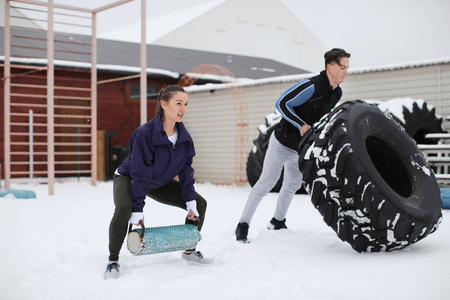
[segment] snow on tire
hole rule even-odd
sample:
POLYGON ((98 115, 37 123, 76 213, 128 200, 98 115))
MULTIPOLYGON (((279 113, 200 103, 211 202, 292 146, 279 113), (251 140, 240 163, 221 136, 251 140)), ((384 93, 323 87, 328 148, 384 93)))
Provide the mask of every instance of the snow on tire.
POLYGON ((413 140, 389 114, 385 114, 375 105, 358 100, 343 103, 315 124, 302 140, 299 146, 299 167, 303 174, 303 179, 306 190, 311 196, 311 201, 323 217, 325 223, 335 231, 340 239, 348 243, 358 252, 375 252, 401 249, 422 239, 436 230, 442 218, 442 204, 439 187, 426 159, 413 140))
POLYGON ((393 119, 399 123, 411 137, 415 140, 417 144, 436 144, 438 140, 425 139, 425 135, 429 133, 443 133, 445 132, 442 126, 443 120, 441 116, 436 115, 436 109, 431 105, 427 104, 424 100, 408 98, 398 98, 379 103, 378 106, 381 110, 392 115, 393 119))

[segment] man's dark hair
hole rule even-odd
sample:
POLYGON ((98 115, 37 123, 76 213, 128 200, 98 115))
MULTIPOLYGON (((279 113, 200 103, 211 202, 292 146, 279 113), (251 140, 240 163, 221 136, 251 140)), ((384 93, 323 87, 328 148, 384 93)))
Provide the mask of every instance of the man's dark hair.
POLYGON ((350 58, 351 54, 342 49, 338 48, 334 48, 324 54, 325 62, 325 67, 326 69, 326 65, 334 63, 340 64, 340 62, 341 58, 345 57, 350 58))

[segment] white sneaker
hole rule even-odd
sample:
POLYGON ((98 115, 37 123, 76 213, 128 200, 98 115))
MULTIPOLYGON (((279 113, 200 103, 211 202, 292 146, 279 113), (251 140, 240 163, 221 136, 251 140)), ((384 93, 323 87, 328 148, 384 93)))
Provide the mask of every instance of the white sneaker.
POLYGON ((109 262, 107 266, 104 275, 104 279, 117 279, 119 276, 119 271, 120 265, 116 262, 109 262))
POLYGON ((200 251, 196 251, 189 254, 182 253, 182 257, 188 264, 203 265, 201 266, 210 264, 214 261, 212 259, 208 259, 203 257, 202 253, 200 251))

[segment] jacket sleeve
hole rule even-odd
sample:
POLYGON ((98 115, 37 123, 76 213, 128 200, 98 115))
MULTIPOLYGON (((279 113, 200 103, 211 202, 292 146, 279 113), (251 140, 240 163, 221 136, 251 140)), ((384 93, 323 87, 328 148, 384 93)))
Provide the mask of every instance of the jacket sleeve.
POLYGON ((179 174, 179 180, 181 191, 181 198, 187 202, 196 199, 196 194, 194 186, 195 181, 194 178, 194 170, 192 167, 193 158, 195 155, 195 150, 193 144, 190 144, 188 155, 186 162, 183 168, 179 174))
POLYGON ((153 170, 153 157, 151 147, 150 136, 143 130, 137 130, 133 140, 134 140, 131 154, 130 168, 131 186, 131 190, 133 202, 133 212, 142 212, 145 204, 145 200, 152 176, 153 170))
POLYGON ((305 79, 296 83, 285 91, 276 102, 276 109, 281 113, 282 117, 295 126, 299 129, 303 126, 306 122, 299 117, 295 112, 294 108, 303 104, 311 98, 314 93, 315 89, 314 85, 309 79, 305 79))

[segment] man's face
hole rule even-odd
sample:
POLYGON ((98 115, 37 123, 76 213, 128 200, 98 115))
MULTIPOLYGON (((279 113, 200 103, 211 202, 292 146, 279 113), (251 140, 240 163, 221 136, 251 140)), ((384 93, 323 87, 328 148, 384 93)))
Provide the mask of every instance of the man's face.
POLYGON ((345 57, 341 58, 339 63, 334 63, 327 65, 327 70, 329 74, 329 79, 332 86, 337 85, 343 82, 345 78, 348 73, 349 63, 349 58, 345 57))

